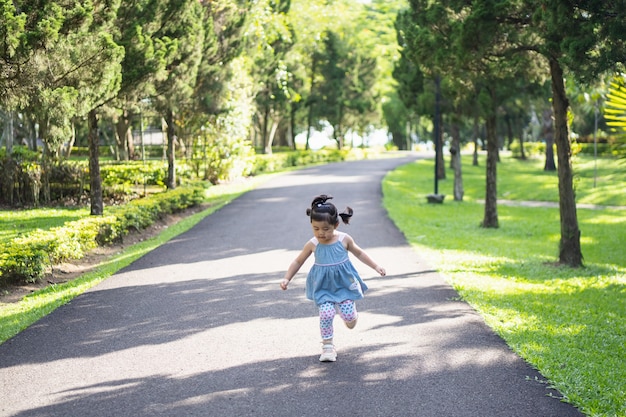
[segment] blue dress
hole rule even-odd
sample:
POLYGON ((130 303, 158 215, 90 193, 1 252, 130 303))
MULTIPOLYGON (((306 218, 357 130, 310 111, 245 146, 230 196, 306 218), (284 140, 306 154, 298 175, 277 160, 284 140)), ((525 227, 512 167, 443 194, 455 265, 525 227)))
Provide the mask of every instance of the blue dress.
POLYGON ((321 244, 315 237, 310 240, 315 246, 315 262, 307 275, 306 288, 306 295, 308 299, 312 300, 318 305, 328 302, 339 303, 346 300, 358 300, 363 298, 363 294, 368 288, 349 259, 348 252, 343 245, 342 242, 346 234, 338 231, 338 240, 331 244, 321 244))

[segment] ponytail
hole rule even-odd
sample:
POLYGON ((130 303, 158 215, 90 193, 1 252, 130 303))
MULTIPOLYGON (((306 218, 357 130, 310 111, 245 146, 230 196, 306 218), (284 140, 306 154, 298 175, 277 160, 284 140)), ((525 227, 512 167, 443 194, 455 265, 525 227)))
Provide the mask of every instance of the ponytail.
POLYGON ((334 197, 326 195, 319 195, 312 200, 311 207, 306 210, 307 217, 308 215, 311 221, 324 221, 335 226, 339 221, 339 216, 344 224, 349 224, 349 221, 353 214, 353 210, 347 206, 343 213, 338 213, 337 209, 334 204, 327 201, 334 197))

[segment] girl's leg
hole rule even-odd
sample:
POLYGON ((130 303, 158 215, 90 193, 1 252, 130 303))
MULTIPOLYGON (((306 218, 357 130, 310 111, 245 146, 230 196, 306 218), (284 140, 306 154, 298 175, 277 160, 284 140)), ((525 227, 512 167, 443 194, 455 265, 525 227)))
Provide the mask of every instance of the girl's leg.
POLYGON ((332 343, 333 335, 334 333, 333 322, 336 312, 334 303, 330 302, 326 302, 318 306, 319 310, 320 324, 320 329, 322 340, 324 344, 332 343))
POLYGON ((346 300, 338 304, 339 308, 339 312, 340 316, 345 323, 347 327, 351 329, 355 327, 357 322, 358 314, 354 300, 346 300))
POLYGON ((328 302, 319 305, 320 324, 320 328, 322 339, 322 353, 319 358, 319 362, 333 362, 336 360, 337 356, 333 343, 333 322, 336 312, 334 303, 328 302))

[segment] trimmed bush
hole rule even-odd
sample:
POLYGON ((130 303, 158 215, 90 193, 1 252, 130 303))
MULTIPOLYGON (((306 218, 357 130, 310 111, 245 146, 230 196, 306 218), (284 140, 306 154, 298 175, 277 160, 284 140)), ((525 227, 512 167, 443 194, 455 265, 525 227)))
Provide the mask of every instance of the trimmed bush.
POLYGON ((263 173, 267 173, 274 172, 298 166, 302 166, 325 163, 338 162, 356 159, 364 159, 368 157, 370 151, 366 149, 345 149, 341 150, 295 151, 275 153, 270 155, 266 154, 260 154, 255 156, 251 174, 256 175, 263 173))
POLYGON ((206 186, 202 183, 197 183, 192 185, 153 195, 145 198, 132 201, 126 205, 107 208, 105 216, 91 216, 48 230, 38 230, 25 236, 21 236, 0 248, 0 283, 18 282, 35 282, 44 276, 46 267, 65 261, 82 258, 88 251, 98 246, 120 241, 131 231, 144 229, 166 215, 180 211, 204 201, 206 186))

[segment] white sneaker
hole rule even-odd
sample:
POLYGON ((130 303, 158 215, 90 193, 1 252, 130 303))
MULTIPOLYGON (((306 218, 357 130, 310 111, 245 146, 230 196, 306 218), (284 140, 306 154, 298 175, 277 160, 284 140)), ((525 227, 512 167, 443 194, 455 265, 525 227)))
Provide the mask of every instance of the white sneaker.
POLYGON ((337 354, 333 344, 323 344, 322 349, 323 347, 323 351, 319 358, 320 363, 321 362, 335 362, 337 357, 337 354))
POLYGON ((356 326, 358 318, 358 314, 357 316, 354 320, 350 321, 346 321, 344 322, 347 328, 352 329, 356 326))

